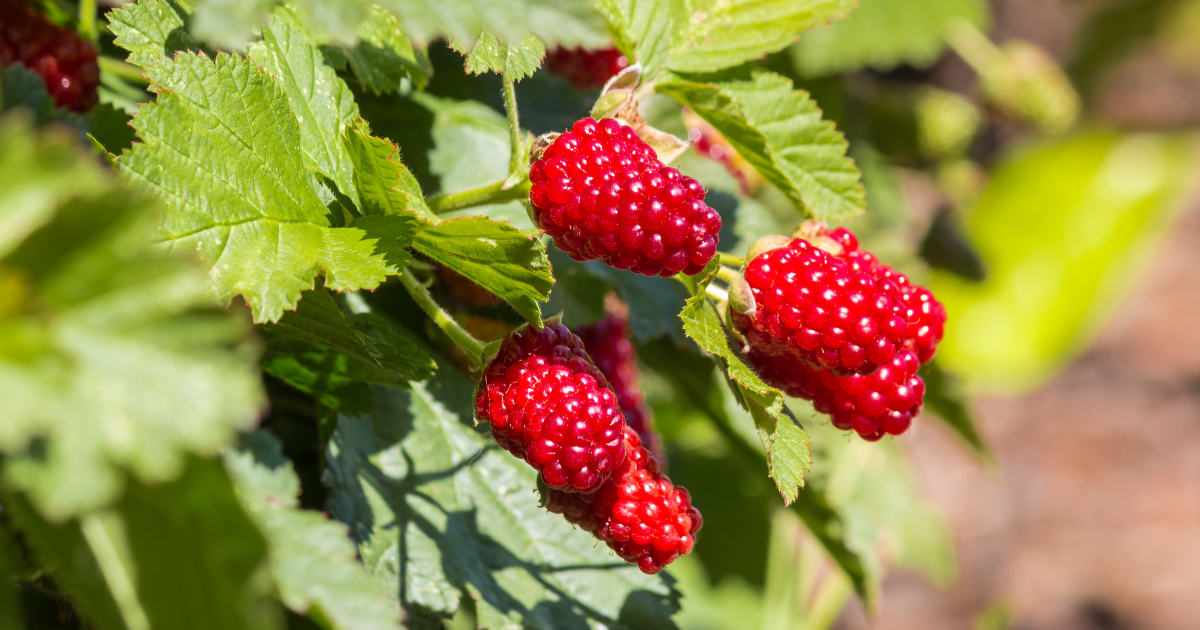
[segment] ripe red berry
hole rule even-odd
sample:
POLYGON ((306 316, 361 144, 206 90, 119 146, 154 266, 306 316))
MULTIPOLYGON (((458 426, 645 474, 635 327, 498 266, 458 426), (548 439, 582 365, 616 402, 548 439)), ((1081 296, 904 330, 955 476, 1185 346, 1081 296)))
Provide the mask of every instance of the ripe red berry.
POLYGON ((692 276, 702 270, 715 254, 721 225, 720 216, 704 203, 706 191, 696 180, 682 175, 677 169, 665 166, 657 158, 655 151, 638 137, 631 128, 611 119, 595 120, 585 117, 554 141, 531 167, 531 200, 536 221, 553 239, 557 246, 578 261, 601 259, 611 266, 650 276, 670 276, 681 272, 692 276))
POLYGON ((853 271, 870 273, 878 279, 890 279, 901 287, 901 298, 907 310, 908 330, 904 347, 915 351, 922 364, 928 363, 936 353, 937 346, 943 337, 945 323, 947 315, 945 309, 928 289, 912 284, 906 276, 883 264, 870 252, 859 249, 857 238, 844 227, 823 233, 843 247, 843 253, 838 257, 848 263, 853 271))
POLYGON ((751 256, 742 277, 730 290, 731 320, 756 352, 766 355, 780 355, 780 360, 800 362, 815 370, 830 369, 836 377, 870 373, 892 361, 904 343, 909 328, 901 288, 895 281, 854 270, 845 262, 804 240, 773 237, 772 248, 753 256, 755 250, 765 249, 761 241, 751 248, 751 256))
POLYGON ((48 93, 53 96, 57 105, 81 112, 88 110, 98 102, 99 69, 96 49, 78 37, 74 31, 54 25, 24 0, 0 0, 0 67, 19 63, 39 74, 45 81, 48 93))
POLYGON ((588 325, 577 327, 575 332, 583 342, 587 353, 604 376, 616 394, 619 406, 625 417, 627 425, 637 433, 643 445, 658 457, 662 456, 661 440, 653 428, 651 415, 639 385, 639 374, 637 368, 637 352, 632 342, 627 318, 617 314, 609 314, 605 318, 588 325))
POLYGON ((621 437, 626 427, 615 397, 602 375, 584 352, 582 342, 563 325, 551 322, 541 330, 528 326, 508 336, 494 359, 486 369, 476 400, 477 416, 491 423, 493 436, 500 445, 538 470, 548 487, 571 492, 589 492, 595 490, 625 458, 621 437))
POLYGON ((779 388, 789 395, 811 401, 817 411, 830 415, 835 426, 843 430, 852 429, 868 441, 875 441, 887 434, 898 435, 906 431, 921 408, 925 392, 924 383, 917 373, 920 363, 914 351, 903 350, 889 363, 868 376, 856 375, 839 378, 827 370, 813 370, 798 362, 787 360, 778 355, 766 355, 751 349, 747 356, 765 382, 779 388))
POLYGON ((613 47, 596 50, 588 50, 581 47, 572 48, 558 47, 548 52, 546 59, 546 65, 550 72, 565 77, 579 90, 597 89, 603 87, 607 81, 629 65, 629 61, 620 51, 613 47))
POLYGON ((635 433, 626 430, 624 442, 627 452, 626 460, 594 494, 572 494, 550 490, 546 497, 546 508, 552 512, 562 514, 570 522, 590 532, 605 543, 627 562, 636 563, 643 572, 653 575, 681 555, 689 553, 693 548, 696 534, 703 522, 701 515, 691 504, 690 496, 684 488, 676 486, 659 470, 656 460, 641 444, 635 433))

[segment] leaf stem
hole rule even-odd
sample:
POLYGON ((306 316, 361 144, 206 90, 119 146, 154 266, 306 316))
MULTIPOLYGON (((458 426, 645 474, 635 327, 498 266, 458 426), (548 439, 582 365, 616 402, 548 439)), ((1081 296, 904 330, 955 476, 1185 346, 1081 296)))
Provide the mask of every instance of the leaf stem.
POLYGON ((450 193, 444 193, 427 197, 426 202, 430 210, 435 214, 442 214, 462 209, 484 205, 502 203, 515 200, 520 200, 528 196, 530 183, 527 179, 510 188, 505 188, 506 180, 499 180, 478 186, 450 193))
POLYGON ((509 129, 511 152, 509 170, 510 174, 514 174, 521 170, 522 158, 522 146, 518 112, 515 91, 514 82, 505 77, 503 82, 504 100, 509 129))
POLYGON ((737 280, 739 273, 730 267, 720 266, 717 270, 717 277, 726 282, 731 284, 737 280))
POLYGON ((149 85, 150 82, 142 76, 142 69, 123 61, 104 56, 100 56, 97 61, 101 70, 131 82, 141 85, 149 85))
POLYGON ((485 349, 485 344, 471 335, 435 302, 428 290, 426 285, 420 283, 411 272, 406 272, 400 275, 401 282, 407 291, 422 309, 454 343, 468 355, 477 368, 482 368, 482 359, 485 349))
POLYGON ((717 252, 718 261, 726 265, 730 265, 736 267, 740 267, 744 266, 746 262, 744 258, 721 252, 717 252))
POLYGON ((961 18, 951 22, 946 31, 947 41, 957 54, 980 75, 986 75, 991 74, 1006 64, 1006 58, 996 45, 973 24, 966 20, 961 18))
POLYGON ((79 4, 78 15, 78 31, 83 38, 93 43, 97 41, 98 37, 96 25, 96 0, 81 0, 79 4))

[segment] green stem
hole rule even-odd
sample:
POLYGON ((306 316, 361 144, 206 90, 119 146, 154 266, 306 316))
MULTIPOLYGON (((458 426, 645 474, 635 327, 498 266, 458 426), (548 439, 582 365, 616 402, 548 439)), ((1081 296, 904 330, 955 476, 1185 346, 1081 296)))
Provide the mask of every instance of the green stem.
POLYGON ((717 271, 717 277, 722 280, 731 284, 737 280, 739 273, 730 267, 720 266, 717 271))
POLYGON ((947 41, 957 54, 981 76, 989 76, 993 74, 1007 63, 1007 59, 1002 51, 985 35, 973 24, 964 19, 958 19, 950 24, 946 32, 947 41))
POLYGON ((458 210, 477 206, 502 203, 515 200, 521 200, 529 195, 530 183, 527 179, 510 188, 505 188, 505 180, 500 180, 456 192, 440 194, 425 198, 427 205, 434 214, 442 214, 458 210))
POLYGON ((143 69, 126 62, 108 57, 102 56, 98 58, 98 65, 102 71, 119 77, 125 80, 141 85, 149 85, 150 82, 142 76, 143 69))
POLYGON ((98 38, 96 23, 96 4, 95 0, 80 0, 78 15, 78 31, 82 37, 91 42, 96 42, 98 38))
POLYGON ((435 302, 425 285, 420 283, 411 272, 401 274, 400 279, 403 285, 412 297, 422 309, 454 343, 468 355, 478 368, 483 367, 481 363, 484 352, 485 344, 471 335, 435 302))
POLYGON ((522 147, 521 136, 514 84, 511 80, 505 78, 503 85, 505 107, 508 120, 511 150, 509 172, 513 174, 521 170, 522 158, 522 147))
POLYGON ((741 267, 745 265, 745 259, 734 255, 720 252, 718 252, 717 255, 719 262, 726 265, 730 265, 736 267, 741 267))

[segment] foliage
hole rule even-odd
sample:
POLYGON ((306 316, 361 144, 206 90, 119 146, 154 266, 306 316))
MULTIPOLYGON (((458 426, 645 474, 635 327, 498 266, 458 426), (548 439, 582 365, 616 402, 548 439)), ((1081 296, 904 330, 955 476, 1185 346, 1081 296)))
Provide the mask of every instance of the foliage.
MULTIPOLYGON (((0 69, 0 567, 0 629, 32 624, 17 608, 46 595, 98 630, 166 628, 519 628, 828 627, 852 594, 872 610, 888 567, 913 568, 941 585, 954 578, 953 549, 944 521, 920 497, 900 443, 848 440, 809 406, 767 385, 742 358, 741 343, 727 322, 727 292, 748 244, 765 235, 791 233, 804 218, 851 226, 868 248, 918 281, 927 278, 951 315, 938 361, 925 367, 926 411, 984 461, 990 457, 965 391, 1028 386, 1050 375, 1088 340, 1170 217, 1195 165, 1180 136, 1083 131, 1001 152, 991 173, 974 161, 996 113, 966 96, 877 72, 901 65, 929 66, 950 43, 986 81, 985 96, 1027 134, 1059 132, 1075 114, 1048 125, 1036 116, 1048 95, 1079 102, 1050 58, 1023 45, 995 48, 979 30, 989 18, 976 0, 712 0, 255 0, 138 0, 104 12, 101 105, 82 116, 56 109, 37 73, 15 66, 0 69), (706 517, 695 551, 658 575, 645 575, 539 504, 534 471, 495 445, 472 412, 478 372, 505 333, 555 317, 575 327, 616 308, 627 308, 646 393, 667 446, 664 464, 706 517), (719 257, 696 277, 654 278, 567 257, 529 217, 529 155, 537 133, 558 132, 592 111, 617 115, 666 148, 707 133, 722 147, 724 164, 688 151, 672 163, 704 185, 723 222, 719 257), (549 48, 616 46, 637 64, 607 96, 578 90, 540 67, 549 48), (975 257, 984 279, 960 277, 918 257, 915 239, 929 227, 906 203, 899 166, 952 199, 924 239, 975 257), (1035 73, 1020 65, 1018 48, 1037 58, 1035 73)), ((96 31, 95 3, 41 3, 83 33, 96 31)), ((1074 71, 1090 83, 1116 54, 1091 38, 1074 71)), ((1101 18, 1093 32, 1108 33, 1115 17, 1101 18)))

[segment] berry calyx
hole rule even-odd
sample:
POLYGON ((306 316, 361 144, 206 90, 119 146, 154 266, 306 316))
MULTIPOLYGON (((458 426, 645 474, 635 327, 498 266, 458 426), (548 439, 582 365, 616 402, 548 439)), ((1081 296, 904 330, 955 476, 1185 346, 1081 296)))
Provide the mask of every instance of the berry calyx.
POLYGON ((85 112, 98 102, 97 90, 100 76, 96 49, 77 35, 75 31, 55 25, 23 0, 0 0, 0 67, 19 63, 40 75, 45 82, 49 94, 55 99, 56 105, 80 112, 85 112))
POLYGON ((801 363, 781 359, 780 355, 766 355, 751 349, 747 358, 766 382, 792 396, 811 401, 817 411, 831 416, 834 426, 843 430, 853 430, 868 441, 875 441, 888 434, 897 435, 906 432, 922 407, 925 390, 923 380, 916 374, 920 364, 914 351, 903 350, 888 364, 869 375, 835 376, 828 370, 814 370, 801 363))
POLYGON ((603 376, 585 353, 581 340, 560 323, 549 323, 542 330, 527 326, 505 338, 497 355, 486 369, 476 399, 476 411, 479 418, 488 420, 498 444, 539 471, 545 484, 552 488, 568 492, 590 492, 599 487, 624 460, 625 452, 621 438, 626 426, 615 396, 603 376))
POLYGON ((690 275, 698 274, 715 254, 721 225, 720 216, 704 202, 706 191, 697 181, 660 162, 653 148, 640 139, 631 128, 611 119, 596 120, 587 117, 575 123, 571 131, 559 135, 530 167, 531 199, 535 221, 551 236, 557 246, 578 261, 600 259, 614 267, 649 276, 671 276, 681 272, 690 275))
POLYGON ((577 327, 575 331, 584 344, 585 350, 607 380, 617 397, 618 403, 629 427, 637 433, 643 445, 658 457, 662 456, 661 440, 653 428, 651 414, 640 389, 637 365, 637 352, 632 342, 628 318, 611 312, 606 317, 591 324, 577 327))
POLYGON ((753 351, 770 356, 779 355, 779 360, 802 363, 813 370, 830 369, 835 376, 870 373, 892 361, 904 344, 909 324, 900 286, 893 280, 855 271, 846 262, 801 238, 784 240, 769 236, 770 243, 752 246, 743 274, 730 290, 731 322, 745 337, 753 351))
POLYGON ((546 59, 546 66, 550 72, 565 77, 579 90, 597 89, 603 87, 608 80, 629 66, 629 60, 620 51, 613 47, 595 50, 588 50, 581 47, 570 48, 558 47, 548 52, 546 59))
POLYGON ((624 462, 596 492, 591 494, 573 494, 550 490, 545 496, 545 506, 549 511, 563 515, 568 521, 591 533, 605 543, 627 562, 636 563, 644 573, 654 574, 680 556, 688 553, 694 548, 695 536, 704 522, 700 514, 691 504, 690 494, 684 488, 673 485, 667 476, 659 471, 657 461, 641 444, 633 430, 627 430, 623 441, 627 454, 624 462))

